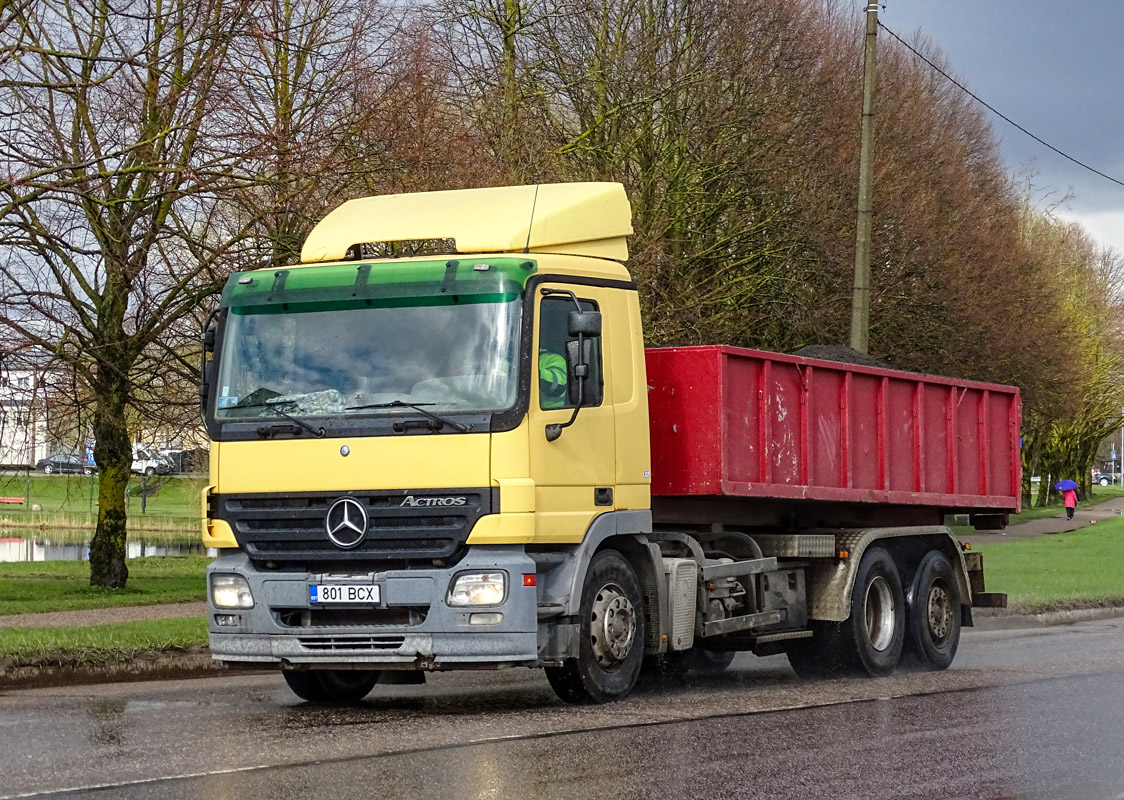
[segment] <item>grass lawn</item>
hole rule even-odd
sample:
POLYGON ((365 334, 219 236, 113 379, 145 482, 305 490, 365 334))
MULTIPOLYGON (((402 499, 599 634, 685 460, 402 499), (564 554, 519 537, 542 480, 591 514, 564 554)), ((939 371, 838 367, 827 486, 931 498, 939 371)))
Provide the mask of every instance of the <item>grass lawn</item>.
POLYGON ((988 591, 1007 593, 1011 610, 1022 612, 1034 612, 1105 605, 1124 605, 1124 517, 1114 517, 1099 523, 1067 533, 1012 541, 981 544, 973 548, 984 554, 985 572, 988 591))
POLYGON ((65 561, 0 563, 0 615, 199 601, 205 599, 205 568, 210 560, 207 556, 165 557, 132 558, 127 562, 130 573, 126 588, 119 590, 95 588, 89 585, 89 562, 69 562, 65 561))
POLYGON ((22 628, 0 629, 0 657, 19 663, 36 663, 47 667, 54 662, 72 664, 120 661, 141 652, 199 647, 207 644, 207 620, 203 617, 186 619, 173 619, 78 627, 22 628))
MULTIPOLYGON (((30 502, 0 505, 0 528, 7 522, 14 526, 38 524, 56 527, 91 525, 97 516, 97 476, 22 474, 0 475, 0 496, 24 498, 30 502), (32 511, 34 505, 40 506, 42 511, 32 511)), ((130 528, 163 527, 197 528, 201 515, 200 494, 207 479, 159 476, 144 479, 145 498, 143 514, 141 508, 142 478, 134 475, 128 484, 127 507, 130 528)))

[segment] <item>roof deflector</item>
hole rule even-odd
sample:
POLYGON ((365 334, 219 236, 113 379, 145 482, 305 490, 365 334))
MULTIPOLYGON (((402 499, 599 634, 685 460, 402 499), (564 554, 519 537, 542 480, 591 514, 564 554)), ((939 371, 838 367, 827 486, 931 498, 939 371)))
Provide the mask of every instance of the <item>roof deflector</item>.
POLYGON ((588 182, 473 189, 378 196, 347 201, 325 217, 310 233, 301 252, 302 263, 343 260, 352 244, 448 239, 454 240, 457 253, 555 253, 601 257, 625 262, 628 256, 626 237, 632 233, 630 204, 620 183, 588 182))

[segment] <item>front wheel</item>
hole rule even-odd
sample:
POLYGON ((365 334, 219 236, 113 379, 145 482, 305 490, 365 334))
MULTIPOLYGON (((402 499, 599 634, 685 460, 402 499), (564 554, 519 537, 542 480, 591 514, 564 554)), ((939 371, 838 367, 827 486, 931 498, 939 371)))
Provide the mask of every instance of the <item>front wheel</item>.
POLYGON ((625 696, 632 690, 639 676, 644 656, 644 619, 643 602, 635 572, 627 560, 618 551, 606 550, 597 554, 590 563, 583 587, 579 616, 578 656, 566 659, 561 667, 546 667, 548 681, 558 696, 566 702, 578 704, 605 703, 625 696))
POLYGON ((1100 486, 1107 486, 1111 483, 1110 482, 1107 478, 1101 478, 1099 482, 1100 486))
POLYGON ((367 696, 379 679, 380 672, 376 670, 324 670, 283 671, 283 676, 290 689, 303 700, 314 703, 344 703, 355 702, 367 696))
POLYGON ((54 470, 50 464, 48 464, 43 467, 43 472, 48 475, 52 474, 54 470))
POLYGON ((156 474, 156 469, 153 467, 147 467, 144 471, 145 476, 151 477, 156 474))
POLYGON ((961 630, 959 585, 949 559, 939 551, 930 551, 922 560, 915 574, 907 598, 908 620, 908 651, 928 669, 943 670, 950 666, 957 651, 961 630))

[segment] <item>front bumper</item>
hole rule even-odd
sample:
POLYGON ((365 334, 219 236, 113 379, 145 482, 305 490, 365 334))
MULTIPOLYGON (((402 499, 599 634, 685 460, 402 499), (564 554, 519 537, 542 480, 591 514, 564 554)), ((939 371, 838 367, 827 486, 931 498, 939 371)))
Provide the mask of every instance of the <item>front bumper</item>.
POLYGON ((210 573, 242 575, 248 582, 256 604, 252 609, 215 608, 208 589, 208 615, 212 656, 223 661, 312 666, 321 668, 366 666, 378 669, 441 669, 536 665, 538 661, 537 604, 535 587, 523 587, 522 575, 536 573, 535 563, 520 546, 473 547, 455 567, 364 572, 358 563, 346 575, 258 570, 243 552, 220 556, 208 568, 208 587, 210 573), (501 570, 507 573, 507 594, 502 605, 453 609, 444 602, 451 582, 460 572, 501 570), (309 583, 374 583, 379 586, 380 603, 364 609, 332 606, 330 622, 319 621, 312 613, 324 610, 309 603, 309 583), (502 614, 501 621, 484 625, 469 622, 472 614, 502 614), (388 618, 412 616, 412 623, 382 624, 376 620, 381 613, 388 618), (237 626, 220 626, 215 619, 220 616, 239 618, 237 626))

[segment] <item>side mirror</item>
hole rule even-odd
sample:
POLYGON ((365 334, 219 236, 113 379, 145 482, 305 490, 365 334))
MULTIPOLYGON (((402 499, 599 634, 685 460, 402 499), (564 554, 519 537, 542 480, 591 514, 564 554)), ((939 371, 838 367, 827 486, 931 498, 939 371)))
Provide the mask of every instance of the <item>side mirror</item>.
POLYGON ((569 313, 567 318, 569 339, 566 343, 568 397, 573 410, 570 420, 564 423, 551 423, 545 427, 546 440, 552 442, 561 436, 563 429, 574 424, 581 406, 601 404, 602 390, 599 379, 596 383, 590 380, 590 366, 592 358, 592 339, 602 335, 602 317, 599 311, 583 311, 576 295, 568 290, 543 288, 542 295, 566 295, 572 300, 577 310, 569 313))
POLYGON ((601 313, 597 311, 573 311, 568 314, 568 332, 570 337, 575 338, 580 336, 589 337, 600 337, 602 330, 602 320, 601 313))
POLYGON ((589 338, 579 340, 570 340, 566 342, 566 356, 568 372, 568 388, 570 404, 576 407, 587 406, 598 406, 601 402, 601 382, 591 380, 592 342, 589 338))

